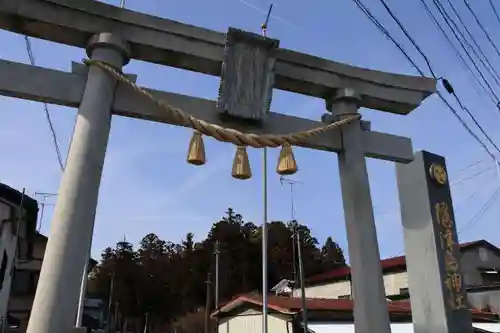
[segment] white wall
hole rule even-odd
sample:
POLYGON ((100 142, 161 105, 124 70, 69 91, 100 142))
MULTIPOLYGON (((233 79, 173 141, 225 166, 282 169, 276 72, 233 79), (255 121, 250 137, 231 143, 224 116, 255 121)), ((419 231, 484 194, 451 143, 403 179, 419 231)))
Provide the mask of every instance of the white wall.
MULTIPOLYGON (((309 323, 307 328, 316 333, 354 333, 354 324, 350 323, 325 323, 319 324, 309 323)), ((412 333, 414 332, 412 323, 391 323, 391 333, 412 333)), ((473 327, 493 332, 500 332, 500 323, 473 323, 473 327)))
MULTIPOLYGON (((351 292, 350 283, 349 281, 337 281, 335 282, 329 283, 307 287, 306 286, 305 291, 306 297, 311 298, 337 298, 343 295, 350 295, 351 292)), ((301 290, 296 288, 293 292, 293 297, 301 297, 301 290)))
MULTIPOLYGON (((246 310, 246 311, 236 316, 219 322, 218 333, 262 333, 262 315, 260 311, 252 310, 246 310)), ((285 316, 270 314, 268 316, 268 332, 277 333, 293 333, 291 323, 288 323, 285 316)))
MULTIPOLYGON (((329 283, 307 287, 305 289, 306 297, 315 298, 337 298, 340 296, 351 294, 351 287, 349 281, 338 281, 329 283)), ((390 295, 399 294, 401 288, 408 288, 408 280, 406 272, 402 272, 398 273, 390 273, 383 276, 386 295, 390 295)), ((300 289, 296 289, 293 293, 294 297, 301 297, 300 289)))
POLYGON ((2 320, 6 321, 11 282, 10 272, 14 261, 16 238, 12 232, 15 227, 10 221, 4 221, 12 218, 11 213, 11 207, 0 200, 0 267, 1 267, 5 252, 7 255, 7 266, 5 272, 2 288, 0 290, 0 323, 2 320))

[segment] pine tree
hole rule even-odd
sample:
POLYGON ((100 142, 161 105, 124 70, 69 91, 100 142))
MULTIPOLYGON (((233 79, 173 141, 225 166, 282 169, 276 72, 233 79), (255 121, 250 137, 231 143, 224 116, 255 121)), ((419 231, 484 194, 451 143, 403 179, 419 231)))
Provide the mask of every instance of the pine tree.
POLYGON ((328 237, 325 242, 321 250, 322 266, 323 269, 332 269, 345 266, 346 264, 344 255, 342 250, 338 244, 333 241, 331 237, 328 237))

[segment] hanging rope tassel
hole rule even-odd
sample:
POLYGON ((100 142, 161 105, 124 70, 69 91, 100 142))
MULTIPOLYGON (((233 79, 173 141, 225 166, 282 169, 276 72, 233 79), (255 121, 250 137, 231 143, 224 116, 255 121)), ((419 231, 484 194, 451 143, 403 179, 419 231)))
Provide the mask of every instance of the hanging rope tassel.
POLYGON ((233 163, 232 172, 232 177, 236 179, 245 180, 251 178, 252 174, 248 156, 246 146, 238 146, 233 163))
POLYGON ((276 172, 280 175, 290 175, 295 174, 298 170, 297 164, 294 156, 292 148, 290 144, 284 144, 281 149, 279 156, 278 161, 276 172))
POLYGON ((198 131, 194 131, 192 137, 190 141, 187 159, 188 163, 199 166, 206 163, 206 159, 205 150, 202 134, 198 131))

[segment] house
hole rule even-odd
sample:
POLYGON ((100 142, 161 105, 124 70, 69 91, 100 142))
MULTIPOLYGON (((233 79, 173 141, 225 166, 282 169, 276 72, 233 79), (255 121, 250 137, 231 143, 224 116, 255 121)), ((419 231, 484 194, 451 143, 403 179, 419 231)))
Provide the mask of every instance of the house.
MULTIPOLYGON (((48 239, 47 237, 37 232, 34 238, 31 255, 30 257, 18 260, 13 278, 11 290, 11 296, 9 301, 8 310, 10 316, 16 318, 18 325, 12 332, 23 332, 26 330, 33 302, 43 261, 43 258, 48 239)), ((85 313, 83 320, 85 325, 86 322, 96 322, 85 313)), ((89 271, 98 263, 94 260, 90 258, 89 271)), ((94 312, 93 305, 91 312, 94 312)))
MULTIPOLYGON (((218 325, 218 333, 233 333, 237 332, 254 333, 262 333, 262 296, 258 294, 250 294, 237 297, 211 314, 212 318, 217 319, 218 325)), ((354 333, 353 314, 353 301, 344 299, 332 299, 306 298, 308 331, 322 333, 336 332, 354 333)), ((268 331, 275 333, 303 333, 303 328, 301 298, 269 295, 268 300, 268 331)), ((388 301, 388 307, 391 324, 392 333, 413 332, 412 325, 410 302, 405 300, 403 301, 388 301)), ((475 332, 485 332, 482 330, 500 331, 500 325, 498 315, 490 312, 472 309, 471 313, 475 332)))
POLYGON ((32 247, 37 223, 38 205, 36 200, 4 184, 0 184, 0 332, 10 324, 15 324, 16 319, 8 315, 8 309, 9 299, 11 295, 11 285, 13 281, 13 270, 15 261, 23 260, 30 257, 33 249, 32 247))
MULTIPOLYGON (((479 240, 460 244, 461 253, 460 262, 462 270, 470 304, 475 308, 483 309, 490 307, 500 312, 500 249, 485 240, 479 240)), ((307 297, 318 298, 351 299, 351 279, 349 267, 342 267, 311 277, 306 280, 305 292, 307 297)), ((405 299, 409 298, 408 285, 408 276, 406 270, 405 256, 399 256, 381 260, 384 284, 387 298, 392 300, 405 299)), ((293 295, 299 298, 301 290, 294 290, 293 295)))

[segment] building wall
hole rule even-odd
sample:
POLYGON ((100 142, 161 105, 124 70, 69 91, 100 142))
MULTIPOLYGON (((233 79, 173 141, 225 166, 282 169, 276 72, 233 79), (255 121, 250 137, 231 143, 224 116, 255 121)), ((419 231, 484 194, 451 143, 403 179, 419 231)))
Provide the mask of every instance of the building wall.
MULTIPOLYGON (((495 268, 500 269, 500 256, 486 247, 475 247, 462 252, 460 260, 461 267, 463 271, 465 282, 467 286, 475 286, 483 284, 483 279, 478 268, 495 268)), ((338 298, 341 296, 349 295, 351 290, 349 281, 336 281, 334 282, 306 287, 306 297, 329 298, 338 298)), ((408 288, 408 276, 406 271, 397 273, 386 273, 383 277, 386 295, 399 295, 402 289, 408 288)), ((472 296, 474 301, 479 303, 485 298, 484 294, 472 296)), ((293 294, 296 298, 301 296, 300 290, 294 290, 293 294)), ((500 298, 494 302, 496 304, 500 302, 500 298)), ((488 297, 493 297, 493 294, 488 297)))
MULTIPOLYGON (((350 295, 351 292, 350 283, 349 281, 336 281, 338 282, 329 283, 307 287, 306 286, 305 291, 306 297, 313 298, 338 298, 345 295, 350 295)), ((300 297, 301 293, 300 289, 295 289, 293 292, 293 296, 300 297)))
MULTIPOLYGON (((262 314, 256 310, 247 310, 234 317, 221 320, 218 327, 218 333, 262 333, 262 314)), ((293 333, 292 326, 286 319, 286 316, 272 314, 268 314, 268 332, 277 333, 293 333)))
POLYGON ((489 290, 485 291, 469 291, 467 296, 468 300, 474 308, 481 309, 485 308, 488 306, 490 306, 494 312, 500 313, 500 290, 489 290))
POLYGON ((15 233, 17 229, 16 226, 15 221, 13 221, 13 210, 11 206, 4 202, 0 201, 0 279, 1 283, 0 294, 0 328, 6 320, 11 283, 12 278, 10 274, 14 261, 16 240, 15 233))
MULTIPOLYGON (((338 281, 329 283, 307 287, 305 288, 306 296, 313 298, 337 298, 348 295, 351 295, 351 287, 349 281, 338 281)), ((401 288, 408 288, 408 280, 406 272, 401 272, 399 273, 393 273, 387 274, 383 277, 385 289, 387 295, 399 294, 401 288)), ((293 294, 296 298, 301 296, 300 289, 294 290, 293 294)))
POLYGON ((469 250, 462 252, 460 261, 464 276, 464 279, 467 286, 477 286, 483 284, 483 279, 478 268, 495 268, 500 269, 500 257, 498 254, 486 247, 476 247, 469 250))
POLYGON ((387 274, 383 277, 386 295, 393 295, 400 294, 401 289, 408 288, 408 277, 407 272, 400 272, 398 273, 393 273, 387 274))

